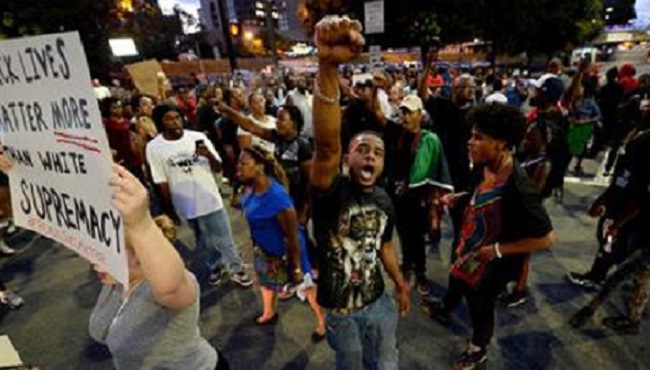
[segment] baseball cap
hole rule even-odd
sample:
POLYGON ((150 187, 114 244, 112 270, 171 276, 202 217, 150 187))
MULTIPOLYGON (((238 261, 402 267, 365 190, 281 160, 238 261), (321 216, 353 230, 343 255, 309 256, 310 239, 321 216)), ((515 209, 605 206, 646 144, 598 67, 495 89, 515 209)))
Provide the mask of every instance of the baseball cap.
MULTIPOLYGON (((550 77, 546 78, 543 82, 539 84, 539 89, 542 94, 554 102, 559 100, 562 96, 564 92, 564 84, 561 79, 553 75, 550 77)), ((540 80, 544 77, 545 76, 541 76, 540 80)))
POLYGON ((508 101, 506 96, 502 94, 491 94, 485 99, 485 103, 490 104, 508 104, 508 101))
POLYGON ((422 100, 417 96, 413 95, 407 95, 402 101, 399 107, 400 108, 405 108, 412 112, 419 110, 422 110, 423 108, 422 100))

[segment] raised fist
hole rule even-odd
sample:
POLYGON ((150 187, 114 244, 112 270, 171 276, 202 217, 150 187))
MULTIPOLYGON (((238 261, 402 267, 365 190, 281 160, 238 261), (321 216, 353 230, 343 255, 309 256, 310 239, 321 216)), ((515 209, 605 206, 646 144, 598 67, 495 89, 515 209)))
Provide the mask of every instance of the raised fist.
POLYGON ((361 23, 356 20, 352 20, 346 16, 342 17, 336 16, 326 16, 315 26, 315 43, 318 47, 319 61, 337 64, 348 62, 356 58, 362 50, 365 41, 361 33, 362 29, 361 23))

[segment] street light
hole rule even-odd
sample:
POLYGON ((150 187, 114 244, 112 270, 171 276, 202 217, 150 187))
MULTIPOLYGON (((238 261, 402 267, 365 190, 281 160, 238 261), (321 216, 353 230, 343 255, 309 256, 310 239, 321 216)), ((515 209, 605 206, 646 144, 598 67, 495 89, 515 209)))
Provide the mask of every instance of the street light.
POLYGON ((604 10, 609 13, 609 12, 613 12, 614 8, 613 7, 609 7, 604 10))
POLYGON ((250 31, 245 31, 244 34, 244 39, 248 41, 249 41, 253 40, 254 36, 252 32, 250 31))

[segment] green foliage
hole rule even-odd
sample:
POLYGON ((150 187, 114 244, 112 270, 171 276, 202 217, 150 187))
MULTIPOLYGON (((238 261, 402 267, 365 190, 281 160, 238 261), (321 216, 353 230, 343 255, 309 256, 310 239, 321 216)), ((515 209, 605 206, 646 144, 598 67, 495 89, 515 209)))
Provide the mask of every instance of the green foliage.
POLYGON ((106 78, 113 61, 108 43, 108 38, 121 37, 133 37, 142 58, 172 58, 176 56, 174 45, 175 40, 182 33, 180 17, 192 17, 181 12, 175 17, 164 17, 159 10, 145 2, 134 2, 137 6, 132 13, 123 13, 117 7, 115 0, 49 0, 45 9, 42 0, 0 0, 0 38, 7 38, 78 30, 82 41, 92 75, 106 78))
MULTIPOLYGON (((603 0, 407 0, 391 1, 385 0, 385 33, 381 35, 369 35, 372 44, 380 44, 385 47, 421 46, 425 50, 435 37, 439 37, 443 44, 469 41, 477 38, 492 42, 494 53, 515 55, 526 51, 529 55, 538 54, 548 54, 590 41, 602 30, 603 0)), ((313 24, 326 14, 348 14, 363 21, 363 0, 305 0, 305 5, 309 12, 308 23, 313 24)), ((633 0, 609 0, 620 2, 633 2, 633 0)))

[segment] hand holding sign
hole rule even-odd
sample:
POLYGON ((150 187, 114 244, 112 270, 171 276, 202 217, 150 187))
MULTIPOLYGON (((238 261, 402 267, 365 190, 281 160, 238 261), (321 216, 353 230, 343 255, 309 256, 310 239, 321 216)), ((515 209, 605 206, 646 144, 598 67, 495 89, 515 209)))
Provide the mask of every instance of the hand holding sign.
POLYGON ((4 153, 4 152, 0 150, 0 169, 3 173, 8 175, 8 174, 12 167, 12 163, 11 162, 4 153))
POLYGON ((109 183, 113 191, 112 198, 112 203, 122 216, 125 229, 125 236, 136 230, 142 230, 154 223, 149 211, 149 204, 147 191, 137 178, 122 166, 115 164, 113 166, 113 176, 110 180, 109 183))

